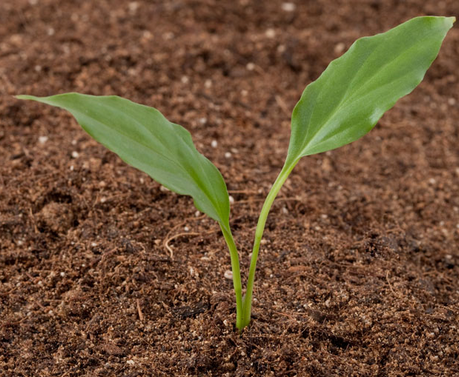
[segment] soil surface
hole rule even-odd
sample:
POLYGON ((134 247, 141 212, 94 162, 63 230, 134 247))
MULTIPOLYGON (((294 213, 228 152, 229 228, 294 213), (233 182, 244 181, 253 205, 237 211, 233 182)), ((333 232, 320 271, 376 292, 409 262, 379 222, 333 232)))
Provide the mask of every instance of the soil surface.
POLYGON ((256 220, 263 200, 283 163, 288 145, 290 113, 305 86, 313 80, 358 37, 383 32, 412 17, 427 14, 459 16, 458 0, 257 1, 253 0, 140 1, 1 0, 0 13, 0 376, 459 376, 459 93, 458 88, 459 28, 452 29, 423 83, 387 113, 370 135, 338 150, 303 159, 281 192, 269 218, 258 265, 252 325, 240 336, 235 330, 235 301, 231 281, 224 275, 230 268, 229 254, 216 223, 196 212, 191 199, 173 194, 89 138, 66 112, 14 99, 13 94, 48 95, 72 91, 101 95, 116 94, 157 108, 171 120, 190 130, 198 148, 220 168, 233 198, 231 221, 246 277, 256 220))

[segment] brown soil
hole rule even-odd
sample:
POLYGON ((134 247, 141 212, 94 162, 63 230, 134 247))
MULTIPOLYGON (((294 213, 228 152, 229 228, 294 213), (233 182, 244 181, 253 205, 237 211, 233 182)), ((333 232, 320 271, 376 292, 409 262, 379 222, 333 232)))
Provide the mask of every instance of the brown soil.
POLYGON ((240 337, 234 329, 235 307, 231 281, 223 276, 230 267, 229 256, 215 221, 197 215, 190 199, 166 191, 140 171, 134 170, 88 137, 67 113, 41 105, 16 101, 11 95, 21 93, 44 95, 73 91, 95 94, 116 94, 159 108, 169 119, 190 129, 200 150, 220 168, 235 200, 231 220, 246 275, 255 224, 262 201, 282 165, 288 144, 290 112, 305 86, 358 37, 382 32, 413 16, 428 14, 459 15, 459 1, 332 0, 296 1, 296 12, 285 11, 282 1, 220 0, 135 1, 5 0, 0 1, 0 376, 459 376, 459 195, 459 99, 458 90, 459 28, 450 31, 438 58, 420 86, 386 115, 374 131, 358 142, 332 152, 304 159, 295 170, 272 209, 259 262, 252 324, 240 337))

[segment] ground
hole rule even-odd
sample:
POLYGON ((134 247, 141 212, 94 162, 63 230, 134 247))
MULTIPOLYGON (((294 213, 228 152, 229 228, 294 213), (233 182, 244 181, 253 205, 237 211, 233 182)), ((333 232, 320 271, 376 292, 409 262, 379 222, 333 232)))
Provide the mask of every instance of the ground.
POLYGON ((101 95, 116 94, 157 108, 171 120, 189 129, 199 150, 220 168, 233 198, 231 221, 246 277, 256 221, 263 200, 283 163, 289 140, 290 113, 305 86, 318 77, 331 60, 341 55, 357 37, 383 32, 412 17, 427 14, 458 16, 459 4, 456 0, 258 1, 254 0, 142 1, 1 0, 0 11, 0 376, 459 376, 459 249, 459 96, 458 92, 459 28, 452 29, 423 83, 382 118, 376 128, 362 139, 341 149, 303 159, 283 188, 269 218, 258 265, 252 323, 240 336, 235 329, 235 302, 231 281, 224 276, 230 268, 230 258, 216 222, 197 213, 190 198, 173 194, 90 139, 67 113, 38 104, 17 101, 13 94, 48 95, 72 91, 101 95))

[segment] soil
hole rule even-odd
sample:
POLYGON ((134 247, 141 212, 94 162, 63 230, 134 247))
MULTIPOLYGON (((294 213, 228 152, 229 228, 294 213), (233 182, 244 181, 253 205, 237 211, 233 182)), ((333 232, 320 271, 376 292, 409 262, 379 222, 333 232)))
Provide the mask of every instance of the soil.
POLYGON ((1 0, 0 13, 0 376, 459 376, 459 94, 458 90, 459 30, 456 26, 448 35, 438 57, 421 85, 383 117, 376 129, 362 139, 341 149, 303 159, 284 187, 270 214, 259 260, 252 323, 240 336, 235 329, 235 301, 231 281, 224 276, 230 268, 229 255, 216 223, 196 212, 191 199, 173 194, 90 139, 67 113, 43 105, 16 101, 14 94, 48 95, 72 91, 101 95, 115 94, 158 108, 164 115, 190 130, 199 149, 220 168, 234 201, 231 220, 246 277, 255 224, 261 205, 285 158, 289 137, 289 115, 305 86, 313 80, 358 37, 382 32, 416 15, 459 15, 458 0, 255 1, 247 0, 134 1, 1 0))

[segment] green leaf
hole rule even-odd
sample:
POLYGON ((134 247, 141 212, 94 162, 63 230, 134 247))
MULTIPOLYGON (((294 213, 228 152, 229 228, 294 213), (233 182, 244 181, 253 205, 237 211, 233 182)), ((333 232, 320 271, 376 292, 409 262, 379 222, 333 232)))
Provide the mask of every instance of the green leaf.
POLYGON ((225 228, 229 230, 229 198, 224 180, 217 168, 206 158, 196 150, 190 134, 185 128, 170 122, 156 109, 138 104, 122 98, 114 96, 99 97, 72 93, 41 98, 30 96, 20 96, 16 98, 33 100, 68 110, 87 133, 110 150, 119 155, 125 162, 146 173, 164 186, 176 193, 193 197, 195 205, 198 209, 217 221, 225 228))
POLYGON ((447 32, 453 25, 455 18, 435 17, 419 17, 410 20, 384 33, 369 37, 358 39, 343 56, 333 61, 316 81, 307 86, 292 114, 292 131, 286 165, 296 163, 301 157, 334 149, 355 141, 370 131, 386 111, 390 109, 400 98, 410 93, 422 80, 427 70, 436 57, 447 32))

